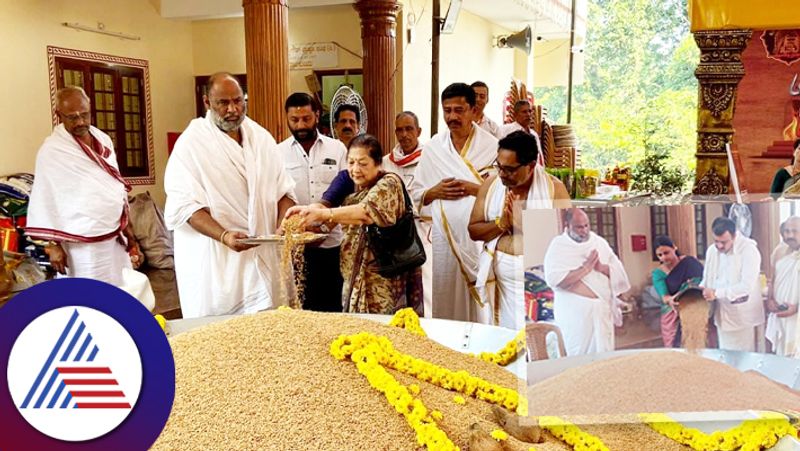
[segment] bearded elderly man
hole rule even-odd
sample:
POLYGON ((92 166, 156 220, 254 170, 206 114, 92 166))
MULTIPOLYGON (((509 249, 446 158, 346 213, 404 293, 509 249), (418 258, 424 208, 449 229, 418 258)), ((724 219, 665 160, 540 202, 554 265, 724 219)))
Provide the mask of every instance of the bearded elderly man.
POLYGON ((91 124, 91 108, 89 98, 80 87, 65 87, 56 93, 56 111, 61 122, 40 148, 36 159, 35 180, 30 198, 26 231, 29 236, 50 241, 45 250, 53 268, 61 275, 94 279, 124 288, 123 272, 140 263, 140 253, 129 223, 127 195, 131 188, 120 174, 111 138, 91 124))
POLYGON ((166 203, 165 218, 169 229, 174 230, 176 274, 183 316, 187 318, 204 316, 255 312, 279 304, 279 258, 276 246, 265 245, 257 247, 240 242, 246 237, 275 234, 287 209, 294 204, 294 182, 285 169, 275 141, 269 132, 247 117, 244 96, 238 81, 229 73, 216 73, 208 79, 208 94, 203 98, 207 111, 206 117, 193 120, 179 138, 167 165, 165 176, 166 203))
POLYGON ((554 291, 554 309, 555 323, 562 331, 568 356, 614 351, 614 341, 614 326, 622 326, 622 306, 626 304, 618 298, 630 289, 630 283, 621 262, 605 239, 591 232, 589 218, 582 210, 574 208, 564 211, 565 232, 551 241, 544 258, 545 280, 554 291))
POLYGON ((524 287, 524 273, 522 249, 522 209, 542 209, 570 206, 570 197, 561 181, 547 173, 537 161, 539 151, 535 139, 529 134, 519 131, 500 140, 494 167, 498 170, 498 176, 491 176, 480 188, 472 211, 469 229, 471 239, 484 242, 480 258, 477 287, 483 289, 485 298, 492 294, 494 324, 517 330, 525 326, 524 287))
POLYGON ((473 122, 476 109, 475 92, 470 86, 463 83, 453 83, 441 93, 442 110, 448 129, 435 135, 423 148, 422 155, 415 171, 410 193, 420 212, 425 206, 429 206, 433 220, 432 235, 432 261, 437 274, 432 283, 432 301, 433 317, 487 323, 491 322, 491 309, 475 288, 479 252, 481 243, 471 240, 468 230, 470 216, 478 191, 496 156, 498 140, 473 122))

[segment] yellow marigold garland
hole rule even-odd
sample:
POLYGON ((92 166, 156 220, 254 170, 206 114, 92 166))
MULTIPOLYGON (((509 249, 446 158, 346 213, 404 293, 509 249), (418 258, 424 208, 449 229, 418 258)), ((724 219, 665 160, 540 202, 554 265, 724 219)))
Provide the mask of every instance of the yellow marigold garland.
POLYGON ((496 353, 481 352, 478 356, 482 360, 502 366, 505 366, 514 361, 519 353, 524 351, 526 347, 526 343, 525 330, 523 329, 499 351, 496 353))
POLYGON ((749 451, 756 451, 774 446, 783 436, 790 435, 797 438, 799 434, 784 415, 764 412, 758 419, 744 421, 738 426, 727 431, 718 431, 711 434, 706 434, 696 429, 683 426, 670 417, 664 414, 639 414, 640 419, 658 433, 698 451, 730 451, 734 450, 749 451))
POLYGON ((509 437, 508 432, 507 434, 504 430, 498 429, 494 429, 490 434, 491 437, 497 441, 504 441, 508 439, 509 437))
POLYGON ((520 397, 517 391, 500 386, 471 375, 465 371, 452 371, 423 360, 401 353, 395 349, 387 337, 364 332, 354 335, 340 336, 331 343, 330 350, 331 355, 340 360, 350 359, 355 363, 359 372, 366 377, 372 387, 383 393, 388 401, 399 413, 403 415, 416 434, 419 445, 425 446, 430 450, 458 450, 458 448, 437 425, 435 416, 431 415, 420 399, 414 398, 408 388, 397 381, 385 368, 390 368, 446 389, 502 406, 512 411, 520 406, 520 397))
POLYGON ((416 313, 412 308, 404 308, 396 312, 388 324, 394 327, 405 329, 414 334, 422 336, 426 336, 425 331, 421 328, 418 315, 416 313))
POLYGON ((539 425, 564 442, 573 447, 574 451, 610 451, 599 438, 583 431, 577 426, 558 417, 551 417, 543 416, 539 418, 539 425))

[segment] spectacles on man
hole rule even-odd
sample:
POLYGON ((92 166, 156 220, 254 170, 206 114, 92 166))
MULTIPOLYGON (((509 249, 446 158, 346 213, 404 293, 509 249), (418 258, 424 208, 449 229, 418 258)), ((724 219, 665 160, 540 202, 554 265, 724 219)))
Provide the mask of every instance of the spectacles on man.
POLYGON ((89 121, 91 117, 91 112, 84 112, 82 113, 74 113, 69 115, 61 113, 63 120, 73 123, 83 119, 84 123, 89 121))
POLYGON ((514 173, 520 169, 522 167, 527 165, 522 164, 515 166, 506 166, 500 165, 498 161, 496 160, 495 160, 492 165, 492 166, 500 172, 509 175, 514 173))

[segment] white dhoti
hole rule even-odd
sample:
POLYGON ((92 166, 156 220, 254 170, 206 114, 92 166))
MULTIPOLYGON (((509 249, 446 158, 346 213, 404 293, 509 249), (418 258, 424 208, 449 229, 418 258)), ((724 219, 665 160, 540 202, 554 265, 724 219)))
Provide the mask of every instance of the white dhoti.
POLYGON ((519 330, 525 327, 524 282, 523 256, 507 254, 499 251, 496 254, 494 269, 497 285, 496 300, 500 326, 515 330, 519 330))
POLYGON ((718 339, 719 349, 750 352, 756 352, 756 326, 737 330, 718 330, 718 339))
MULTIPOLYGON (((773 285, 774 300, 779 304, 794 306, 800 302, 800 251, 796 251, 785 256, 775 263, 775 275, 773 285)), ((791 357, 797 357, 798 351, 798 339, 797 335, 800 331, 797 325, 800 315, 796 314, 785 318, 778 317, 775 313, 770 313, 768 318, 765 337, 771 342, 775 354, 791 357)))
POLYGON ((594 353, 609 352, 614 350, 614 326, 611 320, 611 307, 607 300, 587 298, 568 291, 554 289, 554 317, 556 325, 561 329, 564 338, 566 351, 568 356, 581 355, 594 353))
POLYGON ((132 269, 130 258, 124 247, 114 238, 96 243, 65 242, 61 244, 67 255, 67 277, 75 277, 99 280, 118 287, 123 286, 123 268, 132 269))

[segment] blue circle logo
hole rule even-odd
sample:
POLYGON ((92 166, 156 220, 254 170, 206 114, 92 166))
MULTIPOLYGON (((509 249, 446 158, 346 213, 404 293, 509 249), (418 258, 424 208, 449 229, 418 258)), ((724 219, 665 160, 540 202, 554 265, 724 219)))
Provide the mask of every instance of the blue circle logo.
POLYGON ((175 367, 170 347, 165 335, 149 311, 133 297, 118 288, 99 281, 72 278, 55 280, 35 286, 21 293, 0 309, 0 366, 9 384, 0 393, 0 416, 3 420, 3 429, 15 432, 0 434, 0 449, 5 451, 28 450, 147 450, 161 433, 169 416, 175 393, 175 367))

